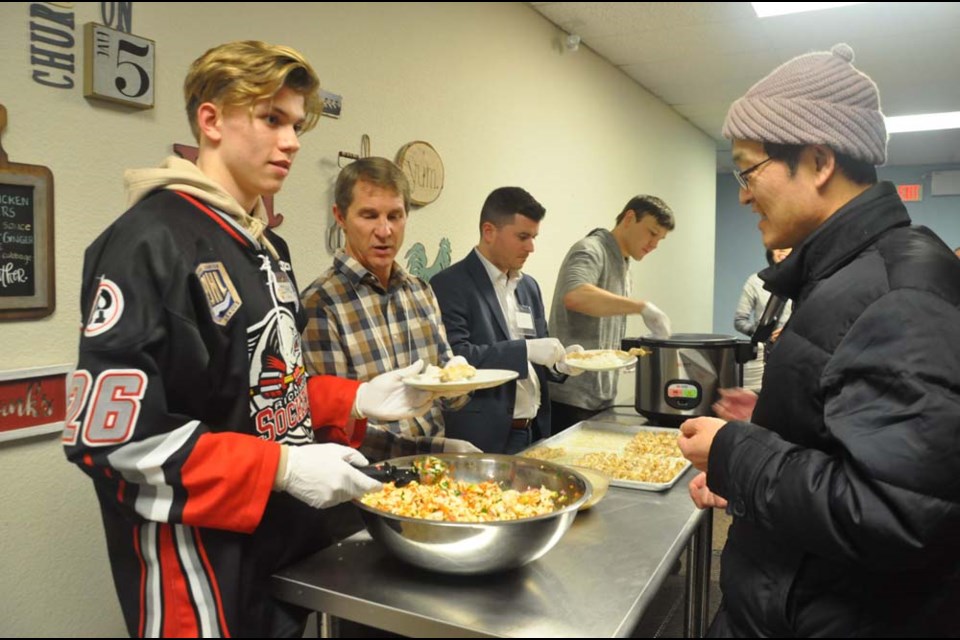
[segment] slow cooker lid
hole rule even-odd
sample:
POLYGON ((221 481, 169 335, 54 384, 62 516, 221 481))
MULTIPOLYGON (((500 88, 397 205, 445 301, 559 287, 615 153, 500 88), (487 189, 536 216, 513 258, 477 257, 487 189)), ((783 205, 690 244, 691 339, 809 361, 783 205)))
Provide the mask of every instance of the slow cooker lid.
POLYGON ((718 347, 733 346, 737 344, 738 339, 733 336, 722 334, 688 333, 673 334, 666 338, 658 338, 651 336, 645 336, 638 339, 640 345, 653 346, 664 346, 694 348, 705 347, 718 347))

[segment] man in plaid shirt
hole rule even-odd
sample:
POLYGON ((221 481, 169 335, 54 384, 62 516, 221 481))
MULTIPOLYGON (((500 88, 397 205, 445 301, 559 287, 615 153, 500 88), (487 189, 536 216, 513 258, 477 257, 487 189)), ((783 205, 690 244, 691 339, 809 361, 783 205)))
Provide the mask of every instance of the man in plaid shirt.
MULTIPOLYGON (((409 182, 401 170, 387 158, 363 158, 343 168, 337 179, 333 213, 346 238, 346 248, 336 253, 332 267, 303 291, 302 300, 309 319, 304 334, 305 361, 308 373, 334 375, 366 381, 381 373, 406 366, 418 360, 442 366, 455 357, 447 341, 438 305, 431 289, 424 281, 409 274, 394 260, 402 245, 410 194, 409 182)), ((442 410, 457 410, 469 401, 469 395, 456 398, 439 398, 424 416, 397 421, 376 423, 370 420, 361 450, 371 460, 421 453, 480 451, 467 441, 445 438, 442 410)))

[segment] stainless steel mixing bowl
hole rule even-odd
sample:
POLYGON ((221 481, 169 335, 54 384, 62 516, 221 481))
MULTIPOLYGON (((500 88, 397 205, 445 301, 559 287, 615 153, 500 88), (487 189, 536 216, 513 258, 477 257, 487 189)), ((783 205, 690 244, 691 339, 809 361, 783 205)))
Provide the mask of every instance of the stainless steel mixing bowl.
MULTIPOLYGON (((434 454, 451 466, 450 474, 454 479, 472 482, 496 481, 505 489, 525 490, 542 486, 561 493, 562 505, 553 513, 518 520, 472 523, 434 521, 395 515, 369 507, 355 500, 370 535, 399 558, 418 567, 452 574, 483 574, 520 567, 546 554, 562 537, 574 521, 579 507, 590 498, 591 488, 585 478, 574 470, 548 462, 507 455, 475 453, 471 454, 434 454)), ((399 467, 408 466, 415 460, 424 456, 407 456, 387 461, 399 467)))

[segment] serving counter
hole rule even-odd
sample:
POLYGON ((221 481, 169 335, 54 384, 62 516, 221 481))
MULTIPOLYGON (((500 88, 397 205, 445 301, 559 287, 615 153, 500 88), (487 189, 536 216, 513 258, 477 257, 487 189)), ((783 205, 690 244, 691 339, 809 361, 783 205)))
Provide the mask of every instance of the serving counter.
MULTIPOLYGON (((425 637, 624 637, 631 633, 685 549, 687 553, 686 609, 685 628, 688 636, 701 637, 706 628, 712 525, 712 510, 697 511, 690 499, 686 487, 697 471, 691 467, 671 490, 659 493, 612 487, 601 502, 579 515, 562 540, 542 558, 516 570, 492 575, 464 576, 438 574, 409 566, 391 556, 363 531, 276 573, 272 582, 277 598, 338 618, 348 619, 403 635, 425 637)), ((611 411, 592 420, 642 424, 644 419, 634 413, 611 411)))

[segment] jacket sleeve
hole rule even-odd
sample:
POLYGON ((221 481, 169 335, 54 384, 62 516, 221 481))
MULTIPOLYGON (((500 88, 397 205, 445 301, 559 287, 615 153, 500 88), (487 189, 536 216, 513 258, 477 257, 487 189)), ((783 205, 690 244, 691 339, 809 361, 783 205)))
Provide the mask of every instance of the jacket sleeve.
POLYGON ((745 283, 734 316, 734 325, 736 330, 747 336, 752 336, 756 329, 760 317, 754 317, 754 310, 756 306, 757 293, 753 285, 751 276, 745 283))
POLYGON ((854 323, 829 361, 820 381, 824 394, 824 423, 837 448, 828 452, 800 447, 784 440, 771 431, 746 422, 730 422, 717 433, 709 459, 708 482, 710 489, 730 501, 733 512, 816 554, 855 562, 878 571, 935 568, 940 558, 955 558, 956 532, 960 530, 960 485, 957 481, 960 458, 960 388, 956 372, 960 371, 960 310, 926 292, 900 288, 874 302, 854 323))
POLYGON ((214 429, 200 418, 202 408, 216 398, 217 383, 210 380, 210 351, 192 315, 190 270, 183 261, 180 249, 168 238, 132 241, 128 238, 106 236, 97 241, 86 254, 81 309, 86 312, 77 368, 71 379, 63 440, 67 456, 100 485, 107 484, 121 508, 145 520, 249 532, 258 525, 270 495, 280 455, 280 444, 230 430, 229 424, 214 429))
POLYGON ((529 375, 526 344, 523 339, 484 343, 475 335, 474 328, 482 319, 472 316, 471 303, 477 304, 478 293, 451 268, 434 277, 431 281, 441 312, 442 320, 451 348, 455 354, 465 357, 469 363, 478 368, 496 368, 517 371, 521 380, 529 375))
MULTIPOLYGON (((444 324, 441 320, 441 311, 436 297, 428 286, 427 290, 431 303, 428 321, 437 328, 438 343, 437 348, 439 355, 439 366, 443 366, 456 355, 450 345, 444 324)), ((441 398, 438 400, 443 411, 455 411, 464 407, 472 399, 470 393, 452 398, 441 398)), ((427 453, 432 451, 423 451, 427 453)))

